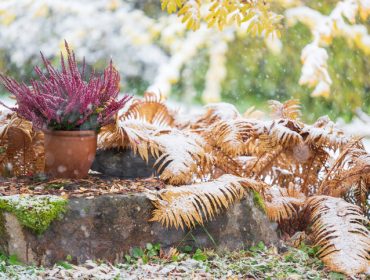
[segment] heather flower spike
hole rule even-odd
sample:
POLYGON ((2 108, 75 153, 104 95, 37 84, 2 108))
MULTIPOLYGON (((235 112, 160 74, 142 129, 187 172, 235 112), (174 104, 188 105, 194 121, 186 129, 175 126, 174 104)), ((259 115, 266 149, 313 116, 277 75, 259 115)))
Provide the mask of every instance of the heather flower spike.
POLYGON ((34 70, 38 77, 38 80, 31 80, 29 86, 23 82, 19 82, 7 76, 0 74, 0 81, 5 87, 10 92, 15 96, 18 106, 10 109, 14 111, 20 116, 32 122, 34 126, 40 129, 61 130, 99 130, 101 126, 108 124, 114 121, 114 117, 123 106, 132 98, 126 94, 122 99, 118 100, 120 78, 118 71, 114 68, 112 60, 104 71, 103 75, 99 76, 93 70, 90 75, 86 75, 86 68, 84 59, 80 71, 77 65, 74 52, 70 48, 65 40, 65 47, 67 54, 67 59, 61 53, 61 70, 54 68, 49 60, 47 60, 41 52, 41 57, 46 70, 45 74, 37 65, 34 70), (85 76, 89 76, 87 80, 85 76))

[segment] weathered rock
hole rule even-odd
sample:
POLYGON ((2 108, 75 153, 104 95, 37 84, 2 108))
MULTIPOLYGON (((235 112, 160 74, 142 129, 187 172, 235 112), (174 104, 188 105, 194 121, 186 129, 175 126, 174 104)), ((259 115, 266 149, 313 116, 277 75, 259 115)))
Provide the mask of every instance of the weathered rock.
POLYGON ((150 156, 148 162, 144 160, 138 155, 133 153, 133 151, 128 149, 123 150, 121 149, 110 149, 106 150, 98 150, 95 159, 91 168, 91 170, 101 172, 103 175, 121 178, 131 179, 136 178, 146 178, 151 176, 157 172, 153 166, 156 160, 150 156))
POLYGON ((63 219, 54 221, 46 232, 38 236, 29 230, 20 226, 13 214, 4 213, 5 232, 0 240, 0 246, 9 254, 16 254, 21 261, 41 265, 51 265, 60 260, 65 260, 67 256, 71 256, 74 263, 82 263, 89 259, 99 259, 113 262, 122 260, 125 254, 134 246, 143 247, 148 243, 160 243, 163 248, 191 245, 195 248, 215 248, 221 250, 226 249, 233 250, 248 247, 260 241, 270 244, 277 244, 278 240, 275 224, 269 222, 264 214, 254 203, 252 194, 247 197, 211 221, 206 223, 204 227, 199 226, 190 234, 186 231, 165 228, 158 223, 149 222, 153 208, 151 203, 144 194, 134 194, 130 195, 101 196, 90 199, 86 198, 70 198, 68 209, 63 219))

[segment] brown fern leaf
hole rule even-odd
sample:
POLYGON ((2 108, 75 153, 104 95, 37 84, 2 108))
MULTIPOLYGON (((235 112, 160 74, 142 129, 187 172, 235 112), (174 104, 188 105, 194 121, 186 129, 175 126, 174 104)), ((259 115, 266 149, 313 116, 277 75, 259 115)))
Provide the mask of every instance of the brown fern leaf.
POLYGON ((138 153, 144 160, 148 161, 149 155, 150 154, 159 158, 160 152, 159 147, 152 138, 154 133, 159 131, 163 131, 163 127, 160 127, 141 119, 129 118, 127 119, 119 120, 116 124, 103 127, 98 136, 98 149, 123 148, 121 149, 130 148, 134 153, 138 153))
POLYGON ((254 106, 253 106, 249 108, 243 113, 243 117, 247 119, 262 119, 265 115, 265 113, 259 110, 256 110, 254 106))
POLYGON ((266 146, 266 151, 280 145, 287 148, 291 148, 300 144, 304 141, 301 136, 298 132, 300 128, 300 124, 296 122, 289 120, 276 120, 272 121, 254 121, 254 127, 262 145, 266 146))
MULTIPOLYGON (((370 155, 366 155, 356 160, 356 162, 353 167, 347 170, 337 173, 335 177, 328 181, 323 186, 320 193, 336 197, 342 197, 351 189, 356 192, 359 193, 367 192, 369 189, 369 185, 361 183, 364 179, 369 177, 370 171, 370 155)), ((362 198, 361 202, 364 202, 362 198)))
MULTIPOLYGON (((369 197, 370 193, 370 185, 369 178, 360 178, 354 185, 352 189, 353 190, 354 202, 355 203, 359 205, 360 205, 364 212, 369 212, 370 210, 368 206, 367 205, 367 198, 369 197)), ((369 213, 367 213, 367 217, 370 217, 369 213)))
POLYGON ((273 170, 273 168, 279 165, 278 162, 280 162, 280 157, 284 155, 282 147, 279 146, 274 149, 266 151, 265 150, 263 154, 256 156, 256 159, 247 171, 247 175, 257 179, 261 179, 263 180, 266 176, 270 175, 273 170))
POLYGON ((335 196, 343 196, 353 186, 356 190, 356 186, 361 187, 360 181, 364 180, 367 181, 370 176, 369 174, 370 170, 370 156, 363 147, 360 139, 353 139, 343 146, 342 151, 333 163, 322 181, 318 190, 318 194, 321 194, 335 196))
POLYGON ((291 219, 297 216, 299 207, 302 206, 306 198, 306 196, 298 190, 297 190, 293 184, 290 184, 288 188, 281 188, 277 186, 266 187, 262 193, 264 200, 267 215, 270 219, 274 221, 281 222, 284 220, 291 219))
POLYGON ((35 131, 32 135, 32 141, 33 157, 31 161, 32 163, 33 169, 33 173, 40 173, 44 172, 45 164, 45 160, 44 139, 44 133, 40 131, 35 131))
POLYGON ((210 147, 210 152, 212 153, 214 161, 215 169, 222 172, 217 172, 213 173, 215 179, 221 174, 230 174, 238 176, 243 176, 247 170, 251 165, 244 162, 246 151, 246 143, 250 143, 250 141, 255 139, 253 134, 255 134, 253 124, 242 118, 239 118, 226 121, 221 120, 212 125, 208 128, 199 131, 210 147))
POLYGON ((117 117, 115 124, 108 125, 102 128, 98 136, 98 149, 123 148, 121 149, 130 148, 136 153, 137 151, 143 159, 148 160, 149 153, 155 154, 159 157, 159 151, 157 146, 154 142, 150 140, 151 135, 159 131, 169 131, 174 121, 174 118, 172 114, 160 97, 153 93, 144 93, 144 99, 135 99, 128 110, 122 115, 117 117))
POLYGON ((128 144, 128 143, 125 138, 125 135, 122 130, 118 127, 117 123, 113 124, 110 124, 103 127, 101 129, 98 135, 97 146, 98 149, 104 149, 102 150, 113 148, 125 148, 128 144))
POLYGON ((144 120, 130 117, 118 121, 116 125, 103 128, 98 137, 98 148, 102 149, 111 148, 129 148, 138 153, 144 160, 148 161, 149 154, 157 159, 155 166, 160 174, 160 178, 171 184, 177 185, 190 183, 197 178, 201 178, 210 172, 212 157, 209 155, 210 151, 206 149, 207 143, 201 136, 190 131, 180 130, 166 126, 161 127, 159 124, 152 124, 144 120))
POLYGON ((159 173, 161 173, 160 178, 173 185, 186 184, 191 183, 196 177, 201 179, 204 175, 209 174, 212 163, 212 158, 206 148, 206 142, 201 136, 191 132, 173 129, 167 133, 159 133, 150 138, 151 141, 157 145, 161 154, 157 159, 156 164, 159 173))
POLYGON ((119 118, 124 119, 141 119, 151 123, 163 125, 172 126, 174 122, 174 117, 171 112, 163 102, 160 96, 149 92, 144 93, 144 99, 138 99, 134 100, 132 104, 124 115, 119 118))
POLYGON ((305 125, 300 134, 304 137, 306 143, 313 145, 331 148, 334 149, 341 147, 350 141, 350 137, 346 136, 342 130, 338 129, 334 123, 326 116, 320 118, 311 126, 305 125))
POLYGON ((229 174, 237 176, 241 176, 243 177, 246 172, 251 164, 254 158, 252 157, 247 157, 243 156, 237 157, 232 157, 222 151, 216 147, 212 147, 212 151, 213 169, 211 167, 211 178, 217 178, 224 174, 229 174), (250 163, 247 159, 251 159, 250 163))
POLYGON ((25 120, 18 117, 17 114, 7 110, 3 110, 5 111, 0 111, 0 140, 2 140, 6 137, 7 133, 10 128, 16 128, 24 133, 26 137, 31 138, 32 127, 31 123, 25 120))
POLYGON ((315 245, 320 246, 318 255, 329 268, 329 269, 347 274, 352 276, 359 273, 370 273, 370 262, 369 258, 370 246, 370 233, 366 226, 369 222, 364 216, 359 206, 348 203, 340 198, 335 198, 327 196, 314 196, 307 200, 307 212, 308 210, 315 245))
POLYGON ((293 150, 293 157, 295 161, 299 164, 295 170, 295 177, 300 179, 300 186, 303 193, 308 196, 312 195, 317 193, 323 174, 325 174, 329 168, 328 160, 330 159, 330 154, 323 147, 304 144, 300 146, 293 150))
POLYGON ((224 175, 214 181, 166 189, 160 192, 155 197, 149 196, 155 208, 151 221, 157 221, 168 227, 183 228, 187 227, 190 228, 194 227, 198 224, 204 224, 204 222, 215 217, 223 209, 228 209, 236 200, 240 200, 244 194, 244 189, 243 184, 250 186, 257 183, 254 181, 230 175, 224 175))
POLYGON ((4 111, 0 111, 0 143, 5 140, 5 139, 7 132, 8 129, 14 121, 14 113, 9 110, 2 110, 4 111))
POLYGON ((22 130, 15 127, 10 127, 7 134, 8 142, 6 152, 6 156, 8 160, 8 164, 10 164, 10 171, 15 175, 26 175, 29 163, 32 158, 32 139, 31 135, 26 134, 22 130))
POLYGON ((280 101, 272 100, 268 101, 268 104, 272 112, 272 117, 275 119, 282 119, 299 120, 299 119, 301 115, 301 108, 299 100, 295 99, 291 99, 283 103, 278 102, 280 101))
POLYGON ((205 136, 208 142, 213 146, 220 148, 221 151, 228 155, 232 157, 242 155, 245 150, 245 142, 254 135, 254 128, 252 124, 243 119, 239 118, 234 120, 224 121, 220 121, 216 123, 206 130, 205 136), (214 136, 217 135, 217 137, 214 136))
POLYGON ((240 115, 240 114, 233 104, 225 103, 215 103, 213 104, 209 104, 204 107, 206 111, 192 122, 190 126, 193 129, 203 129, 219 121, 228 121, 242 117, 240 115))
POLYGON ((18 117, 15 113, 6 114, 2 113, 0 116, 0 147, 2 151, 0 158, 0 164, 3 174, 16 176, 27 175, 34 173, 44 172, 44 158, 43 133, 34 131, 31 123, 18 117))
MULTIPOLYGON (((251 120, 239 118, 234 120, 224 121, 219 121, 208 129, 206 129, 204 134, 207 141, 212 147, 216 164, 223 170, 232 174, 240 176, 252 176, 258 179, 263 179, 268 175, 272 176, 275 171, 285 170, 293 175, 291 166, 297 169, 297 164, 299 157, 295 161, 296 152, 299 152, 299 147, 303 145, 303 140, 300 134, 301 124, 288 120, 267 121, 251 120), (241 156, 249 156, 256 157, 252 165, 249 161, 248 166, 244 164, 233 164, 239 161, 234 159, 241 156), (222 165, 223 162, 229 163, 233 162, 232 166, 236 168, 224 168, 222 165), (222 157, 222 161, 217 159, 222 157)), ((274 176, 273 182, 281 177, 274 176)))

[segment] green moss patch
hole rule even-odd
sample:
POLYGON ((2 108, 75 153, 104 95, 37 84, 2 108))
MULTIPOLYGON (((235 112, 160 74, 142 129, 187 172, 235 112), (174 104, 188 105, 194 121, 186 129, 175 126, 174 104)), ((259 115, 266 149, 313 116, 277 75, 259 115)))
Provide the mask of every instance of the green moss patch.
POLYGON ((56 219, 61 217, 66 210, 67 200, 61 197, 48 195, 39 196, 19 195, 14 195, 12 196, 0 197, 0 210, 9 212, 14 214, 22 225, 32 230, 38 234, 43 233, 49 226, 52 221, 56 219))
POLYGON ((264 201, 262 197, 257 191, 253 190, 252 191, 254 204, 261 210, 265 213, 266 213, 266 207, 264 201))

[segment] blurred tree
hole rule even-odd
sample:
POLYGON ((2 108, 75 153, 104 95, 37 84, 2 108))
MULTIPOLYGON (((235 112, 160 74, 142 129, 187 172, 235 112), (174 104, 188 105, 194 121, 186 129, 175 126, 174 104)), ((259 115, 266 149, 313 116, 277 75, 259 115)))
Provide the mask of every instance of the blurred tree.
MULTIPOLYGON (((306 111, 305 115, 308 120, 312 120, 322 113, 326 113, 333 118, 341 116, 346 120, 350 119, 357 107, 363 107, 366 111, 370 110, 369 89, 370 82, 367 77, 370 69, 370 37, 367 31, 369 24, 366 20, 370 11, 370 1, 346 1, 273 1, 273 7, 279 13, 284 13, 286 26, 282 31, 281 41, 277 40, 264 40, 269 48, 262 48, 264 38, 251 38, 243 33, 228 43, 228 47, 226 63, 227 75, 222 82, 222 99, 235 103, 242 109, 249 106, 262 104, 268 98, 287 99, 292 97, 299 98, 302 102, 306 111), (310 97, 310 90, 300 85, 307 85, 315 88, 310 97), (363 25, 355 24, 357 18, 363 25), (301 59, 297 54, 303 49, 301 59), (301 60, 304 64, 301 74, 301 60)), ((199 78, 194 78, 198 101, 205 87, 199 85, 199 78)), ((201 62, 206 57, 200 56, 201 62)))
POLYGON ((342 117, 348 121, 353 115, 355 108, 361 107, 370 113, 370 80, 367 75, 370 71, 370 57, 365 55, 361 50, 349 48, 344 39, 335 39, 332 45, 328 48, 329 55, 329 72, 333 82, 330 97, 311 97, 309 89, 298 84, 300 76, 301 63, 297 53, 309 42, 310 38, 308 29, 300 23, 293 27, 286 30, 282 36, 283 52, 277 55, 265 48, 261 48, 262 40, 238 40, 231 44, 227 62, 227 76, 223 84, 222 95, 223 99, 239 105, 240 109, 244 110, 249 106, 262 104, 266 99, 274 99, 285 100, 292 97, 300 99, 303 104, 304 115, 310 122, 324 113, 333 118, 342 117), (241 56, 232 55, 236 53, 244 53, 241 56))
POLYGON ((367 31, 370 24, 366 19, 370 11, 370 0, 327 0, 309 1, 305 0, 237 1, 209 1, 196 1, 178 0, 177 13, 189 2, 200 6, 201 20, 197 31, 187 31, 178 16, 160 12, 158 1, 124 0, 101 1, 97 0, 56 0, 47 2, 39 0, 8 0, 0 2, 0 70, 18 78, 28 79, 40 49, 50 59, 57 55, 63 39, 67 39, 75 50, 78 58, 85 56, 90 59, 87 63, 99 71, 110 56, 121 73, 123 91, 139 94, 147 89, 178 97, 182 102, 216 102, 222 100, 234 102, 242 110, 249 106, 263 104, 266 99, 287 99, 294 96, 302 101, 309 120, 326 112, 332 117, 344 116, 347 120, 351 118, 354 108, 360 106, 369 113, 370 104, 368 79, 370 38, 367 31), (274 23, 284 25, 273 30, 281 31, 283 36, 266 36, 271 30, 267 24, 253 31, 249 26, 254 26, 260 17, 247 18, 248 12, 259 13, 260 8, 267 17, 272 16, 274 23), (247 7, 239 21, 236 16, 238 2, 247 7), (208 15, 220 10, 215 22, 208 15), (217 26, 219 30, 207 27, 207 22, 217 26), (279 15, 284 15, 283 21, 277 22, 278 17, 272 11, 279 15), (257 35, 251 38, 250 33, 257 35), (318 96, 313 98, 310 93, 318 96))

